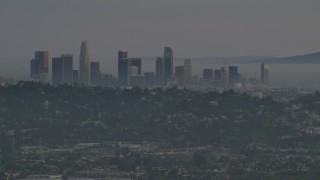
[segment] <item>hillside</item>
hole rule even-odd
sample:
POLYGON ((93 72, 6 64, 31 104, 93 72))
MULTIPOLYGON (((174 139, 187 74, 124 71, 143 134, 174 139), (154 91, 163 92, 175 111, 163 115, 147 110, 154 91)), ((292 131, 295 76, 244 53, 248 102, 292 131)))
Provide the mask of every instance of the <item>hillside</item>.
POLYGON ((320 62, 320 52, 315 52, 317 53, 313 53, 307 54, 294 56, 288 57, 276 58, 265 60, 264 61, 264 62, 269 63, 316 63, 320 62))

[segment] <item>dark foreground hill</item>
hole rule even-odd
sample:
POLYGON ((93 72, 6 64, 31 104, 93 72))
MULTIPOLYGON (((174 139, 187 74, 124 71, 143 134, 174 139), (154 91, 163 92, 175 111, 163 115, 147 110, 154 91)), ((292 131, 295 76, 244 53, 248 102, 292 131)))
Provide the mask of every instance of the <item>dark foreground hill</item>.
POLYGON ((303 122, 307 116, 299 111, 295 112, 288 110, 289 105, 273 101, 271 97, 260 99, 243 94, 236 93, 229 91, 223 93, 211 92, 204 93, 174 88, 165 90, 159 89, 150 90, 146 89, 134 88, 130 90, 126 89, 72 87, 66 86, 54 87, 31 83, 22 83, 18 85, 0 88, 0 110, 1 134, 3 138, 11 136, 16 138, 17 143, 20 143, 20 138, 24 137, 24 143, 36 143, 40 137, 43 143, 63 143, 68 140, 110 140, 133 141, 164 141, 175 145, 184 144, 188 142, 201 144, 220 143, 236 144, 263 143, 275 144, 281 136, 296 136, 300 133, 297 127, 304 128, 303 122))
POLYGON ((297 98, 287 103, 276 102, 270 97, 260 99, 231 91, 221 93, 213 92, 201 92, 175 88, 150 90, 137 88, 125 89, 75 87, 65 86, 55 87, 27 82, 22 82, 17 85, 6 87, 0 87, 0 179, 12 178, 12 173, 23 177, 36 174, 63 174, 63 178, 72 177, 96 178, 101 177, 125 177, 135 179, 257 179, 263 177, 267 179, 316 179, 319 175, 320 150, 319 134, 320 94, 316 93, 297 98), (125 145, 113 143, 123 141, 125 145))

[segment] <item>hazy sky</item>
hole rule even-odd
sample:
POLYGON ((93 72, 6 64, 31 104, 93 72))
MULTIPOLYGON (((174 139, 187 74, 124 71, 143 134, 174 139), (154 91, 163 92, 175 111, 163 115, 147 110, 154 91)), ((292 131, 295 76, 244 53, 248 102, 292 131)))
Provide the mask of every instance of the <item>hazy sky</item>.
POLYGON ((115 57, 118 49, 127 49, 130 56, 148 56, 161 55, 165 45, 173 47, 176 55, 180 57, 193 57, 215 55, 215 56, 228 55, 236 56, 241 55, 267 55, 284 56, 319 51, 320 47, 320 40, 319 36, 320 28, 320 0, 156 0, 46 0, 0 0, 0 21, 1 25, 0 32, 1 37, 0 48, 1 57, 32 57, 34 51, 38 49, 48 50, 53 57, 62 53, 78 53, 81 40, 88 40, 91 47, 91 53, 93 57, 115 57))

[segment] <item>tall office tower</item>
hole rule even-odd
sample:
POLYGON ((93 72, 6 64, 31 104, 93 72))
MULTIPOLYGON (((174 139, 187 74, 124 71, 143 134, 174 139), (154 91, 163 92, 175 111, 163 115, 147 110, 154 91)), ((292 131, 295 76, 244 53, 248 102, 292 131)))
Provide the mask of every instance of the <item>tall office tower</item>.
POLYGON ((133 76, 138 76, 139 74, 139 67, 135 66, 128 66, 128 77, 133 76))
POLYGON ((231 87, 234 86, 235 83, 239 82, 240 79, 238 78, 240 77, 238 71, 238 66, 229 66, 229 73, 228 71, 229 75, 229 84, 231 87))
POLYGON ((52 60, 52 84, 55 85, 63 84, 63 61, 61 57, 53 57, 52 60))
POLYGON ((48 57, 49 59, 48 51, 35 51, 35 58, 30 61, 31 69, 31 78, 38 79, 40 78, 40 74, 42 74, 42 76, 46 74, 48 74, 48 57))
POLYGON ((213 69, 203 69, 203 79, 206 80, 213 80, 214 74, 214 73, 213 69))
POLYGON ((42 73, 48 73, 48 60, 49 58, 48 51, 36 51, 35 54, 35 58, 37 62, 38 60, 38 65, 39 71, 37 72, 42 73))
POLYGON ((141 75, 141 69, 142 71, 141 64, 141 58, 129 58, 129 60, 131 64, 131 66, 135 66, 138 67, 138 75, 141 75))
POLYGON ((73 70, 73 84, 79 84, 79 71, 77 70, 73 70))
POLYGON ((132 87, 135 86, 131 83, 134 82, 131 80, 136 79, 137 76, 141 76, 137 73, 139 73, 139 68, 136 66, 128 66, 128 72, 127 70, 128 74, 127 85, 132 87))
POLYGON ((168 47, 165 47, 164 50, 164 76, 165 82, 167 82, 173 78, 174 72, 173 61, 173 57, 174 57, 172 48, 168 47))
POLYGON ((161 57, 157 57, 156 62, 156 84, 161 86, 165 84, 164 79, 164 59, 161 57))
POLYGON ((155 85, 155 73, 153 72, 146 72, 144 73, 145 79, 145 84, 147 87, 151 87, 155 85))
POLYGON ((128 60, 128 52, 126 51, 118 51, 118 81, 120 86, 125 86, 127 85, 128 75, 128 66, 131 65, 128 60))
POLYGON ((73 55, 69 54, 64 54, 60 56, 62 57, 61 58, 63 62, 63 83, 65 84, 69 84, 69 85, 73 84, 73 55))
POLYGON ((85 85, 89 85, 89 60, 89 49, 87 41, 82 41, 80 48, 79 66, 79 79, 80 83, 84 84, 85 85))
POLYGON ((176 66, 175 69, 175 77, 178 81, 178 85, 180 86, 184 86, 184 66, 176 66))
POLYGON ((268 78, 269 80, 268 76, 269 72, 268 74, 268 65, 265 65, 263 62, 261 65, 261 75, 260 80, 262 84, 267 84, 268 82, 268 78))
POLYGON ((183 77, 184 85, 191 85, 192 83, 192 63, 191 59, 185 59, 184 62, 184 73, 183 77))
POLYGON ((99 86, 100 84, 101 76, 100 67, 100 63, 98 62, 91 62, 90 65, 90 79, 91 85, 99 86))
POLYGON ((221 71, 222 85, 223 87, 227 87, 228 83, 228 76, 227 71, 225 67, 221 67, 221 71))

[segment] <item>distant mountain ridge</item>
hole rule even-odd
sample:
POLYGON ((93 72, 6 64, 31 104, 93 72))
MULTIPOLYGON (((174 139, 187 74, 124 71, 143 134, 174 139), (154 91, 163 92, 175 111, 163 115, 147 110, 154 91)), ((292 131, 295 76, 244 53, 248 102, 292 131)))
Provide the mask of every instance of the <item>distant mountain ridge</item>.
POLYGON ((244 62, 252 62, 279 63, 320 63, 320 52, 314 52, 316 53, 312 53, 300 55, 286 57, 282 57, 262 56, 249 56, 229 57, 207 57, 195 58, 195 60, 205 61, 222 62, 231 62, 235 63, 235 62, 239 63, 244 62))
POLYGON ((239 62, 237 63, 243 62, 258 61, 262 61, 268 59, 273 59, 277 57, 267 56, 236 56, 226 57, 218 56, 214 56, 212 57, 204 57, 194 58, 194 60, 202 61, 206 61, 223 62, 227 63, 232 62, 239 62))
POLYGON ((276 58, 263 60, 263 62, 270 63, 319 63, 320 61, 320 52, 315 52, 317 53, 313 53, 307 54, 294 56, 288 57, 276 58))
MULTIPOLYGON (((273 59, 278 57, 268 56, 229 56, 231 57, 225 56, 208 56, 206 57, 202 57, 190 58, 194 61, 211 62, 221 62, 225 63, 234 62, 239 62, 237 63, 243 62, 262 61, 268 59, 273 59)), ((146 61, 150 61, 154 60, 155 61, 157 57, 142 57, 142 60, 146 61)), ((175 61, 182 61, 186 58, 181 58, 177 57, 179 58, 175 58, 175 61)))
MULTIPOLYGON (((190 58, 194 61, 208 62, 225 63, 259 63, 263 62, 268 63, 320 63, 320 52, 314 52, 316 53, 312 53, 301 55, 300 55, 285 57, 264 56, 229 56, 231 57, 225 56, 212 56, 202 57, 190 58)), ((142 57, 143 62, 144 61, 155 61, 157 57, 142 57)), ((181 58, 177 57, 179 58, 175 58, 175 61, 183 61, 184 59, 185 58, 181 58)))

